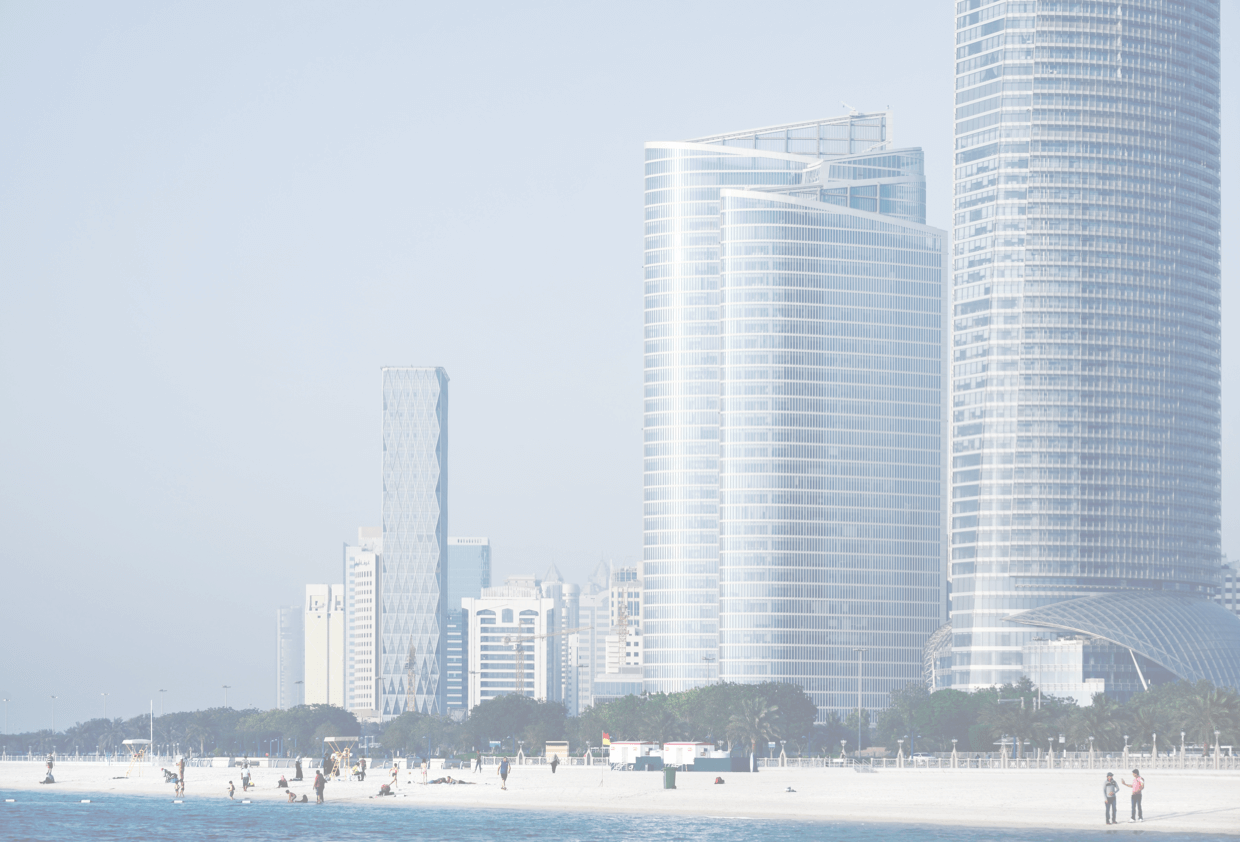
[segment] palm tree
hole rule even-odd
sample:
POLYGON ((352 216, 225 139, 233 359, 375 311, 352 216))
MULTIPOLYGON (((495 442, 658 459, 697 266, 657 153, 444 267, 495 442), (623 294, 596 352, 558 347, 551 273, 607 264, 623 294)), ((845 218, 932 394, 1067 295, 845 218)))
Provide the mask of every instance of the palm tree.
POLYGON ((1106 745, 1115 746, 1118 742, 1120 727, 1119 707, 1102 693, 1095 693, 1090 706, 1081 708, 1069 722, 1070 739, 1075 743, 1083 744, 1088 742, 1089 737, 1093 737, 1098 746, 1106 745))
POLYGON ((665 707, 661 706, 645 714, 641 721, 643 731, 652 741, 657 741, 661 744, 670 741, 676 741, 684 738, 686 724, 675 712, 665 707))
POLYGON ((1125 719, 1127 729, 1136 746, 1143 746, 1145 738, 1150 738, 1153 743, 1155 733, 1166 736, 1170 734, 1170 728, 1166 724, 1166 720, 1156 707, 1147 703, 1135 705, 1125 719))
POLYGON ((740 701, 738 709, 733 715, 727 726, 727 732, 730 738, 750 745, 751 753, 751 769, 758 742, 780 738, 779 707, 769 704, 764 697, 752 697, 740 701))
POLYGON ((1212 747, 1215 731, 1228 731, 1235 726, 1240 715, 1240 701, 1234 693, 1214 687, 1203 689, 1199 688, 1183 699, 1178 709, 1178 714, 1183 727, 1190 737, 1196 737, 1207 751, 1212 747))

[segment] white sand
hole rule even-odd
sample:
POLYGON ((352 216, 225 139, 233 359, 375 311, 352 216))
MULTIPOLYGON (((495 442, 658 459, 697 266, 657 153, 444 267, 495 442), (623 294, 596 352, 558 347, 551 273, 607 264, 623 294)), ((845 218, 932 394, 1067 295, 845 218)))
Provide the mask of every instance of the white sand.
MULTIPOLYGON (((745 817, 1070 829, 1104 829, 1102 790, 1105 771, 990 770, 887 770, 861 774, 848 769, 773 769, 755 773, 677 773, 677 790, 663 790, 661 772, 614 772, 602 767, 562 767, 554 775, 544 766, 514 768, 503 792, 493 767, 480 774, 452 771, 475 785, 420 785, 420 772, 401 773, 396 797, 369 799, 390 776, 377 770, 363 782, 329 782, 325 795, 327 802, 361 803, 376 807, 421 805, 745 817), (712 784, 716 775, 726 779, 725 785, 712 784)), ((1118 803, 1120 822, 1155 837, 1169 833, 1240 834, 1240 772, 1178 771, 1151 770, 1146 778, 1145 824, 1128 825, 1128 789, 1122 787, 1118 803)), ((173 786, 164 784, 158 768, 144 770, 141 777, 118 779, 125 767, 58 762, 55 785, 37 785, 44 772, 43 763, 0 762, 0 794, 21 799, 21 789, 173 796, 173 786)), ((239 768, 188 768, 186 799, 227 800, 227 782, 233 780, 237 799, 284 801, 287 796, 275 785, 284 769, 255 769, 258 787, 243 795, 239 768)), ((314 801, 312 768, 305 767, 309 780, 289 785, 314 801)))

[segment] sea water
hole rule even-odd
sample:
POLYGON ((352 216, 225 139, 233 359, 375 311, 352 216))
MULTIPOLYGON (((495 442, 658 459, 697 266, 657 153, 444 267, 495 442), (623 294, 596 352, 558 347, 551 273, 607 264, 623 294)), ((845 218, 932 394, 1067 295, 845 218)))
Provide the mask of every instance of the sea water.
POLYGON ((7 841, 399 841, 609 841, 613 840, 702 841, 1189 841, 1221 840, 1219 835, 1171 835, 1152 825, 1093 830, 1037 828, 975 827, 661 815, 425 807, 410 803, 378 805, 363 803, 290 804, 264 800, 247 804, 215 798, 187 798, 180 804, 167 797, 80 793, 9 792, 0 795, 16 802, 0 802, 0 840, 7 841))

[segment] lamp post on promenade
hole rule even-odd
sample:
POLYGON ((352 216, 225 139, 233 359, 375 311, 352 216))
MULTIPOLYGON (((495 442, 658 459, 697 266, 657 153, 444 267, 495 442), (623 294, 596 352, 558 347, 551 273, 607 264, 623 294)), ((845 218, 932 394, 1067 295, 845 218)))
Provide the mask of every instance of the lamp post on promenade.
POLYGON ((864 648, 853 648, 857 656, 857 702, 858 724, 858 760, 860 760, 860 752, 862 748, 862 723, 861 719, 862 709, 862 655, 866 649, 864 648))
POLYGON ((1219 744, 1220 738, 1220 730, 1215 729, 1214 733, 1215 737, 1214 754, 1214 767, 1217 771, 1220 767, 1220 748, 1219 744))
POLYGON ((1123 766, 1127 769, 1129 760, 1129 736, 1124 734, 1124 736, 1123 766))
POLYGON ((1186 733, 1182 730, 1181 734, 1180 765, 1182 769, 1185 765, 1185 760, 1186 756, 1185 751, 1185 739, 1186 733))
POLYGON ((1092 770, 1094 766, 1094 737, 1089 735, 1088 739, 1090 747, 1089 748, 1089 766, 1092 770))
POLYGON ((953 738, 952 741, 952 757, 951 755, 952 767, 954 768, 958 767, 957 746, 957 739, 953 738))

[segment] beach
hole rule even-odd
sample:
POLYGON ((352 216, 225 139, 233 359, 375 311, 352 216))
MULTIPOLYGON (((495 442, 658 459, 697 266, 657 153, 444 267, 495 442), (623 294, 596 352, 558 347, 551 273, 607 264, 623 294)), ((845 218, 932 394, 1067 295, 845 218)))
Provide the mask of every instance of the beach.
MULTIPOLYGON (((862 773, 847 768, 765 769, 758 773, 677 773, 675 790, 664 790, 662 772, 613 771, 604 767, 562 767, 553 775, 547 766, 513 766, 504 792, 494 766, 479 773, 464 771, 431 771, 430 779, 449 774, 472 784, 422 785, 420 771, 401 771, 394 797, 376 797, 381 785, 390 782, 390 772, 376 769, 364 782, 330 781, 325 790, 326 803, 362 804, 376 808, 422 806, 562 811, 819 820, 846 822, 911 823, 1000 828, 1104 829, 1102 787, 1106 771, 1042 770, 889 769, 862 773)), ((1239 835, 1240 831, 1240 773, 1231 772, 1156 770, 1146 776, 1145 823, 1129 824, 1128 789, 1122 787, 1117 806, 1121 825, 1157 839, 1161 834, 1239 835)), ((45 770, 42 762, 0 762, 0 794, 20 801, 23 791, 165 796, 172 801, 174 786, 164 782, 158 766, 123 779, 127 766, 58 761, 53 785, 39 785, 45 770)), ((239 768, 187 768, 185 801, 228 800, 228 781, 235 783, 235 800, 286 802, 287 796, 276 782, 291 769, 253 768, 256 786, 243 793, 239 768)), ((314 803, 313 768, 306 765, 306 780, 289 786, 314 803)), ((1115 769, 1116 779, 1130 775, 1115 769)))

